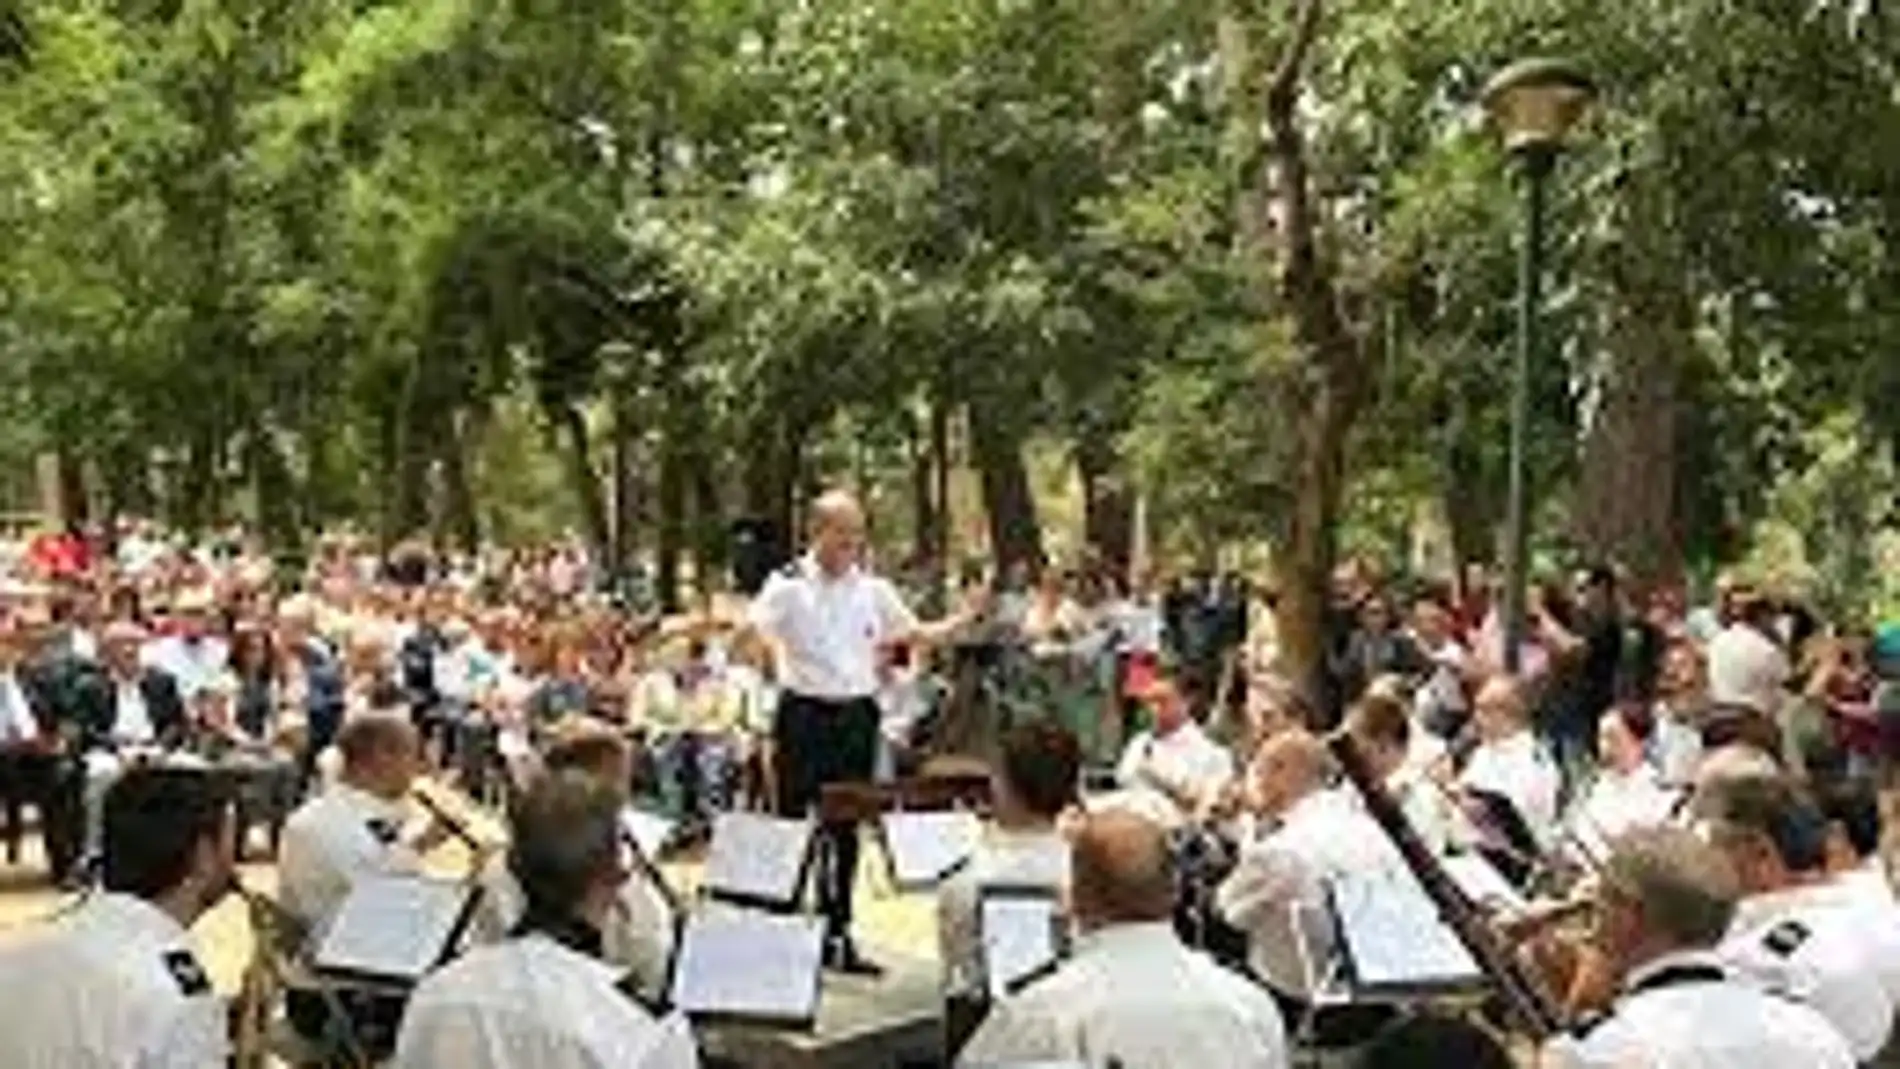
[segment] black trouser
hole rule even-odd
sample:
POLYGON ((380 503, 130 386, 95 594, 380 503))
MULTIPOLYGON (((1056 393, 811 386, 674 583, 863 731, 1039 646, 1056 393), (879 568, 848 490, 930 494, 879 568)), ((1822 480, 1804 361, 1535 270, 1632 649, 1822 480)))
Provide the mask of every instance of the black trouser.
MULTIPOLYGON (((818 806, 822 786, 829 783, 870 781, 874 775, 879 711, 873 698, 825 700, 784 692, 775 713, 772 736, 777 784, 777 810, 781 816, 798 818, 818 806)), ((839 938, 848 935, 859 847, 856 823, 823 825, 817 840, 814 861, 818 907, 826 922, 828 937, 839 938)))
POLYGON ((1313 1047, 1324 1050, 1354 1047, 1369 1040, 1398 1014, 1390 1004, 1354 1003, 1322 1007, 1315 1013, 1310 1003, 1273 988, 1269 985, 1267 989, 1274 999, 1281 1013, 1290 1045, 1298 1038, 1310 1040, 1313 1047), (1310 1013, 1312 1017, 1311 1036, 1300 1037, 1299 1032, 1310 1013))
POLYGON ((404 996, 345 989, 334 990, 335 1006, 348 1018, 347 1022, 335 1022, 331 1001, 316 991, 291 987, 285 991, 286 1016, 296 1033, 305 1040, 319 1045, 327 1052, 365 1054, 376 1060, 386 1059, 393 1055, 401 1019, 408 999, 404 996), (341 1040, 346 1034, 359 1050, 349 1051, 341 1040))
MULTIPOLYGON (((11 813, 16 813, 21 804, 32 804, 38 809, 42 839, 49 866, 55 879, 62 880, 71 873, 81 854, 84 840, 83 779, 75 763, 62 755, 39 753, 15 753, 0 759, 0 773, 8 780, 1 788, 11 813)), ((16 824, 11 826, 11 833, 18 835, 21 828, 16 824)))

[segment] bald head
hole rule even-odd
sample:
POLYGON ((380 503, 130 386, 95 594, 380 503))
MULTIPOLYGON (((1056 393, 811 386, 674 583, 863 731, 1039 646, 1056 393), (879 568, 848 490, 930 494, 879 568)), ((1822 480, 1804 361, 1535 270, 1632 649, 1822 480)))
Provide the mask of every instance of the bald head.
POLYGON ((1077 923, 1084 929, 1170 919, 1174 906, 1174 885, 1164 833, 1158 825, 1132 812, 1108 810, 1086 816, 1071 837, 1071 889, 1073 910, 1077 923))
POLYGON ((1264 809, 1272 815, 1282 813, 1302 799, 1325 786, 1331 775, 1331 760, 1323 742, 1305 729, 1291 729, 1272 736, 1257 751, 1251 766, 1254 789, 1264 809))
POLYGON ((1522 687, 1515 677, 1500 675, 1491 678, 1480 687, 1474 699, 1474 722, 1480 736, 1487 741, 1508 737, 1526 726, 1526 710, 1522 687))
POLYGON ((841 574, 857 563, 864 538, 865 522, 863 511, 855 496, 840 488, 824 492, 814 500, 811 507, 811 545, 813 556, 826 573, 834 575, 841 574))

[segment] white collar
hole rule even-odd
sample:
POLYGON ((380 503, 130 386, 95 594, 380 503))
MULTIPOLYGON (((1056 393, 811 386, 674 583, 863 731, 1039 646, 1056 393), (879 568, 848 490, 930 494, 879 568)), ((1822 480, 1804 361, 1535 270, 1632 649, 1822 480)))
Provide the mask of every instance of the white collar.
POLYGON ((542 932, 531 932, 522 936, 518 941, 524 951, 531 955, 548 958, 557 967, 579 974, 592 982, 613 986, 622 978, 623 972, 606 962, 575 950, 542 932))
POLYGON ((1762 892, 1746 896, 1737 905, 1731 925, 1731 932, 1748 932, 1812 907, 1828 905, 1836 892, 1834 886, 1825 883, 1803 884, 1772 891, 1762 892))
POLYGON ((118 892, 98 892, 91 896, 84 908, 85 915, 101 919, 117 931, 145 938, 155 943, 176 944, 186 942, 187 930, 175 918, 151 901, 130 893, 118 892))
POLYGON ((348 807, 362 812, 371 817, 402 820, 408 816, 402 802, 392 802, 354 785, 338 781, 330 789, 336 796, 339 802, 348 807))
POLYGON ((1076 939, 1076 956, 1143 951, 1177 947, 1181 944, 1172 923, 1166 920, 1112 924, 1083 934, 1076 939))
POLYGON ((1297 800, 1281 814, 1279 822, 1281 828, 1288 828, 1311 821, 1322 820, 1337 809, 1346 796, 1335 790, 1322 787, 1315 789, 1297 800))

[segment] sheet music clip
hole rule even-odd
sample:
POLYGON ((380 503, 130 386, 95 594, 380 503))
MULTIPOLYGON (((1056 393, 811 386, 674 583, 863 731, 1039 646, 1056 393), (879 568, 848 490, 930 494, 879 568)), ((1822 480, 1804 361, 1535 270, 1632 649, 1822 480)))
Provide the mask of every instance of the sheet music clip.
POLYGON ((910 892, 930 889, 969 863, 981 839, 982 826, 976 815, 965 810, 954 810, 914 812, 899 809, 881 815, 879 827, 892 883, 899 891, 910 892))
POLYGON ((357 878, 319 942, 311 966, 319 974, 337 978, 412 986, 454 955, 472 919, 482 891, 470 883, 428 877, 375 875, 357 878))
POLYGON ((739 909, 714 909, 692 915, 683 925, 670 968, 666 1005, 697 1020, 730 1020, 810 1029, 816 1022, 821 986, 824 921, 815 917, 766 914, 739 909))
POLYGON ((978 888, 977 916, 979 963, 984 989, 993 1002, 1016 992, 1021 986, 1046 972, 1069 954, 1069 941, 1059 893, 1050 887, 1014 885, 988 885, 978 888))
POLYGON ((812 853, 816 827, 813 821, 786 819, 752 812, 734 811, 715 816, 701 887, 708 897, 781 913, 797 909, 812 853))

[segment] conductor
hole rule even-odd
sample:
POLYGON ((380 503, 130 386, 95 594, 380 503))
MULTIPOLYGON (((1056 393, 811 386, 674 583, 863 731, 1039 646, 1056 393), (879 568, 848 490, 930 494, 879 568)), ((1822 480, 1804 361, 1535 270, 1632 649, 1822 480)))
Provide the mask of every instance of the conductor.
MULTIPOLYGON (((921 624, 888 581, 869 572, 861 564, 865 525, 862 509, 851 494, 832 489, 813 502, 810 546, 804 555, 769 578, 748 609, 748 623, 775 647, 780 699, 773 718, 772 733, 778 812, 791 817, 815 808, 825 783, 868 781, 873 778, 880 713, 876 698, 882 675, 898 649, 935 642, 964 625, 978 606, 934 624, 921 624)), ((820 830, 816 868, 818 906, 826 922, 825 962, 830 969, 876 976, 882 969, 859 953, 851 937, 852 895, 859 850, 855 825, 827 825, 820 830)))

